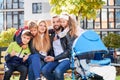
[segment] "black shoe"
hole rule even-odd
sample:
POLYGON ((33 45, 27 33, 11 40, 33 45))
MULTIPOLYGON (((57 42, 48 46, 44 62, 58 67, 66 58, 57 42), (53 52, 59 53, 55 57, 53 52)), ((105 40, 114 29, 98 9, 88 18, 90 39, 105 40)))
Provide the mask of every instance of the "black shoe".
POLYGON ((94 74, 94 75, 90 77, 94 80, 104 80, 103 77, 97 74, 94 74))

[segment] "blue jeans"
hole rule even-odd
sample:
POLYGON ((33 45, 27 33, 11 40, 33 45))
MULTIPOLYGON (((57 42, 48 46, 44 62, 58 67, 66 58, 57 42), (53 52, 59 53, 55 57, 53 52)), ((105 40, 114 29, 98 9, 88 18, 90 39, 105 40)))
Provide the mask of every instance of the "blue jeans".
POLYGON ((56 61, 52 62, 48 62, 42 69, 42 73, 47 79, 48 80, 64 80, 64 74, 66 71, 66 70, 70 69, 70 61, 68 60, 64 60, 60 62, 56 61))
POLYGON ((26 66, 21 64, 22 65, 16 66, 15 66, 7 64, 7 66, 9 70, 5 72, 4 79, 2 80, 10 80, 10 78, 13 72, 16 71, 20 72, 20 79, 18 80, 26 80, 27 72, 27 67, 26 66))
POLYGON ((28 73, 28 79, 31 80, 36 80, 38 78, 40 78, 40 76, 42 66, 46 63, 44 62, 40 59, 40 55, 38 54, 33 54, 29 56, 28 62, 29 66, 28 73))

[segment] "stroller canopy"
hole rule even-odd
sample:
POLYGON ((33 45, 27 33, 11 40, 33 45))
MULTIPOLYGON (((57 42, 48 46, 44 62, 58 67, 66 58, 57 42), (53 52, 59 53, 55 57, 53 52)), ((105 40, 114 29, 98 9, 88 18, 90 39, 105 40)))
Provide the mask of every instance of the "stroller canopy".
POLYGON ((96 52, 98 52, 107 53, 108 51, 104 44, 103 43, 99 36, 95 31, 91 30, 87 30, 81 34, 75 41, 73 44, 72 49, 74 50, 72 50, 75 56, 76 55, 82 55, 83 54, 93 52, 91 53, 96 52))

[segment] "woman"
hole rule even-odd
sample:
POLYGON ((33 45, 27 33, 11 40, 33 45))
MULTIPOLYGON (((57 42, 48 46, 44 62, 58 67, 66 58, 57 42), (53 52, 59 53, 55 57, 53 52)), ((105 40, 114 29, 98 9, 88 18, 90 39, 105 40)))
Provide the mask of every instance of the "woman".
POLYGON ((30 55, 29 60, 29 72, 28 76, 29 80, 40 80, 40 75, 42 66, 45 64, 44 59, 45 56, 47 56, 47 53, 50 48, 50 41, 47 28, 47 24, 43 19, 42 21, 38 21, 38 25, 37 23, 38 27, 38 33, 37 34, 33 39, 30 44, 30 48, 31 52, 32 55, 30 55))

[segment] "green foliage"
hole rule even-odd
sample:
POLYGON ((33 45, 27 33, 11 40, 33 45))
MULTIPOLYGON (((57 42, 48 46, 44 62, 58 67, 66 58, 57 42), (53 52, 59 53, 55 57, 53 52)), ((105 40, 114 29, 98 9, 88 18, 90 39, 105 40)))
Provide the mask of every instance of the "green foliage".
POLYGON ((116 80, 119 80, 120 79, 120 75, 119 74, 116 78, 116 80))
POLYGON ((119 34, 111 33, 109 34, 103 38, 103 41, 106 46, 110 48, 114 48, 115 49, 116 48, 120 48, 120 35, 119 34))
POLYGON ((0 34, 0 47, 8 47, 9 44, 13 41, 13 37, 16 30, 15 28, 12 28, 8 29, 6 31, 2 31, 0 34))
POLYGON ((93 18, 94 19, 95 19, 97 14, 97 10, 101 9, 102 7, 105 3, 104 1, 100 0, 49 0, 50 5, 52 6, 51 11, 52 13, 59 14, 62 12, 66 12, 70 14, 75 14, 73 15, 80 16, 80 14, 83 18, 86 17, 89 19, 93 18))

